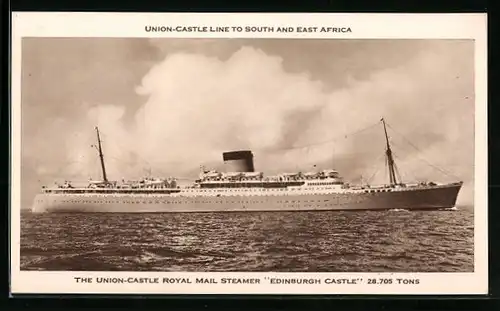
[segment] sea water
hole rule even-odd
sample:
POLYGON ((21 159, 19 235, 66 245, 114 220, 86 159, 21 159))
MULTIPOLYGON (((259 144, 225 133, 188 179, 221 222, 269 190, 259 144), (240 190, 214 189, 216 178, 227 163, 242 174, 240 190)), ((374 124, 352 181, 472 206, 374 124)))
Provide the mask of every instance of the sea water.
POLYGON ((473 272, 473 207, 460 207, 454 210, 440 211, 409 211, 403 210, 369 211, 280 212, 123 214, 104 213, 86 214, 35 214, 23 212, 21 218, 21 270, 145 271, 209 271, 344 272, 473 272))

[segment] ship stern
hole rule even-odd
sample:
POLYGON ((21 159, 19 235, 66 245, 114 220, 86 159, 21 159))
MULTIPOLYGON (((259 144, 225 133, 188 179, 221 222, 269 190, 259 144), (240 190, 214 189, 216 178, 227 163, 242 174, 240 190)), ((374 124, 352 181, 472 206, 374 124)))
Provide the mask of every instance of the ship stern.
POLYGON ((31 208, 31 212, 34 213, 43 213, 47 211, 47 199, 46 195, 42 194, 37 194, 33 200, 33 202, 31 208))

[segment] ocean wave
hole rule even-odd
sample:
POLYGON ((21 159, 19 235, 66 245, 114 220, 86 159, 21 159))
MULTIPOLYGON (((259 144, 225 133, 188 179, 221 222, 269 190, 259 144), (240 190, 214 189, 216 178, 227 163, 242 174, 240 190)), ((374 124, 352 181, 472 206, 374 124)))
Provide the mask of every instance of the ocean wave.
POLYGON ((192 214, 79 214, 69 215, 23 213, 21 219, 21 270, 150 271, 266 271, 285 272, 289 271, 366 272, 448 272, 455 271, 472 272, 474 265, 473 230, 474 226, 472 211, 459 209, 452 213, 434 213, 393 209, 383 212, 326 212, 266 213, 262 215, 251 213, 226 214, 222 213, 192 214))

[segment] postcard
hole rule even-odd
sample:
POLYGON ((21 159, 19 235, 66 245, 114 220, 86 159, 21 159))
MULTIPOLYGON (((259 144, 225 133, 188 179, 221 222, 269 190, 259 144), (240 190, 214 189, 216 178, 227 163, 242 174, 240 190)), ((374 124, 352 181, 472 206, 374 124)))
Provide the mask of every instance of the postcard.
POLYGON ((12 13, 11 192, 11 293, 196 294, 488 294, 487 112, 487 20, 485 14, 431 14, 109 13, 12 13))

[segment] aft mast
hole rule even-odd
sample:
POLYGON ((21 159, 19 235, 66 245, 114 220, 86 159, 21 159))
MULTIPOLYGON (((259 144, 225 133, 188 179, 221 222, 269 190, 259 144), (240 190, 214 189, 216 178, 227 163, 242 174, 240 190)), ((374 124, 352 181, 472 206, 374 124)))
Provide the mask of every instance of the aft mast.
POLYGON ((397 184, 397 182, 395 170, 395 165, 393 156, 388 137, 385 120, 382 117, 381 121, 383 124, 386 141, 386 156, 389 173, 390 185, 392 186, 397 184))
POLYGON ((98 146, 98 150, 100 159, 101 167, 102 169, 103 181, 107 183, 108 181, 105 168, 104 160, 104 156, 103 156, 101 143, 99 131, 98 127, 95 127, 97 135, 98 146))

